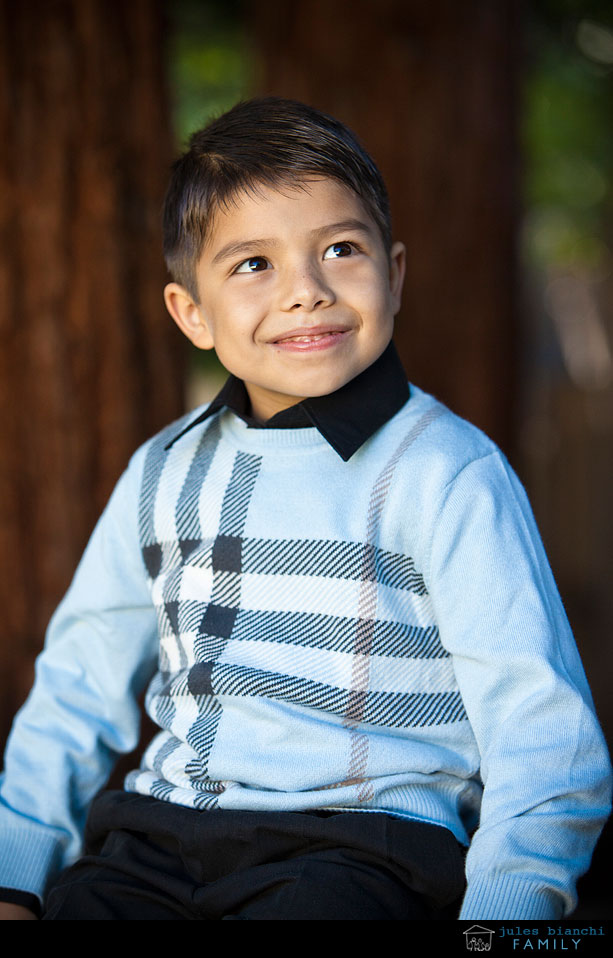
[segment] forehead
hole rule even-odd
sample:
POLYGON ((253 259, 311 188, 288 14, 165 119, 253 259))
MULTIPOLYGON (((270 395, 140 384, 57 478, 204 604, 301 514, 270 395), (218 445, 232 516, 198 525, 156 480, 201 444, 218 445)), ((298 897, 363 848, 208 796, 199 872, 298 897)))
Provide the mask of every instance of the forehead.
POLYGON ((218 260, 226 247, 261 240, 272 240, 281 243, 331 229, 338 225, 351 226, 378 237, 378 229, 360 197, 344 184, 329 178, 313 178, 294 184, 282 183, 274 187, 258 183, 250 190, 240 191, 223 207, 216 211, 203 249, 203 258, 210 262, 218 260))

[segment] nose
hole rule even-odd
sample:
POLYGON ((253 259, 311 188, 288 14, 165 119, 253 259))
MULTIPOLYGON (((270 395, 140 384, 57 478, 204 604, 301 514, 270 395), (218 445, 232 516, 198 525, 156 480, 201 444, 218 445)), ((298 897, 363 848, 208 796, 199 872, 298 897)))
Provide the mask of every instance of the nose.
POLYGON ((286 311, 292 311, 297 312, 301 310, 309 312, 331 305, 335 299, 334 293, 325 279, 320 268, 315 263, 303 264, 287 270, 284 280, 281 295, 281 308, 286 311))

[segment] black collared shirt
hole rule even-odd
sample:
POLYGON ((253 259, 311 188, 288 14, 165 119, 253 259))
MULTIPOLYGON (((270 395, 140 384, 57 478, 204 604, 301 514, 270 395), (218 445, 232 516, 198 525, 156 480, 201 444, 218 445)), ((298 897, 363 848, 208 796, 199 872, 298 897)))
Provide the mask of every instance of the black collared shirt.
POLYGON ((167 450, 182 436, 220 410, 225 406, 246 422, 250 428, 292 428, 315 427, 345 462, 383 425, 405 404, 409 397, 409 389, 404 371, 394 345, 391 341, 383 354, 373 364, 352 380, 336 391, 325 396, 308 398, 276 414, 263 424, 254 419, 251 414, 248 394, 243 381, 231 375, 207 409, 184 429, 166 446, 167 450))

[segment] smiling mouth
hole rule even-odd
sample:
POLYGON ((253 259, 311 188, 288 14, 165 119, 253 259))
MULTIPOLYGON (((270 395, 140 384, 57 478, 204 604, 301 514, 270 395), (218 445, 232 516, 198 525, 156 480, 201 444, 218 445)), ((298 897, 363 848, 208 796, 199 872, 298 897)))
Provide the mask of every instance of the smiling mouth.
POLYGON ((303 343, 316 342, 332 335, 343 335, 339 333, 320 333, 318 334, 296 336, 286 337, 280 340, 275 341, 277 342, 290 342, 303 343))
POLYGON ((303 349, 311 347, 316 347, 323 348, 334 344, 349 332, 349 329, 342 327, 320 328, 311 331, 305 330, 299 330, 291 331, 272 341, 274 345, 283 347, 303 349))

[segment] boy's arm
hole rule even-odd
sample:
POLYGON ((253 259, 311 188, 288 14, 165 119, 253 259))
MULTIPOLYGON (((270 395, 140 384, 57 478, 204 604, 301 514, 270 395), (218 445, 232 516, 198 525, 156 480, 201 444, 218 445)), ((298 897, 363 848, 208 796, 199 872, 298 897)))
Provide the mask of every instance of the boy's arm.
POLYGON ((44 651, 37 661, 35 684, 30 697, 18 715, 7 746, 4 775, 0 786, 0 888, 16 889, 42 897, 47 880, 79 853, 82 829, 90 801, 106 781, 118 754, 132 750, 138 742, 140 719, 137 699, 154 670, 157 652, 157 630, 139 547, 137 509, 143 454, 137 453, 115 490, 85 552, 70 589, 50 623, 44 651))
POLYGON ((37 920, 37 916, 30 910, 22 906, 4 902, 0 902, 0 920, 37 920))
POLYGON ((484 789, 480 822, 467 856, 467 892, 460 917, 467 919, 543 919, 560 917, 574 908, 576 879, 588 868, 593 848, 610 808, 609 760, 579 656, 524 491, 501 454, 495 453, 469 463, 447 487, 431 531, 432 544, 429 583, 443 643, 453 656, 454 669, 479 750, 484 789))

